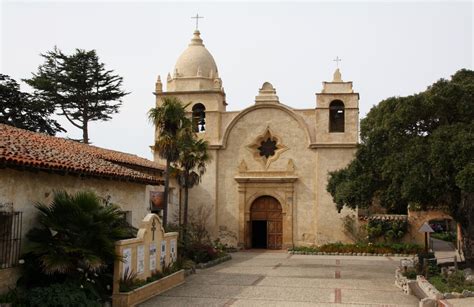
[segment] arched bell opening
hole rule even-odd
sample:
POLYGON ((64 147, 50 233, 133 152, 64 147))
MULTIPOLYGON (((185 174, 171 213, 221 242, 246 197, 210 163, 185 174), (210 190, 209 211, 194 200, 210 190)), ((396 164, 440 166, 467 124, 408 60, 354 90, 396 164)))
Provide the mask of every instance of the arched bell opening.
POLYGON ((330 111, 329 126, 329 132, 344 132, 345 128, 345 110, 344 103, 339 100, 335 100, 331 102, 329 107, 330 111))
POLYGON ((206 123, 205 116, 206 118, 205 110, 206 110, 204 105, 200 103, 196 103, 192 108, 192 119, 194 131, 198 133, 203 132, 205 132, 206 128, 206 123))

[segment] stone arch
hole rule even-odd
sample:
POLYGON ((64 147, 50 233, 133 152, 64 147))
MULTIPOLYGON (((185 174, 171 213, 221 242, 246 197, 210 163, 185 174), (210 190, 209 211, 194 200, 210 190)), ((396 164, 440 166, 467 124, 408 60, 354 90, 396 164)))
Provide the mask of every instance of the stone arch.
POLYGON ((283 197, 277 193, 273 192, 274 193, 267 191, 263 191, 252 194, 248 199, 247 199, 245 207, 245 213, 250 213, 252 205, 255 201, 256 200, 261 197, 268 196, 274 198, 278 201, 280 205, 282 210, 282 214, 286 214, 288 209, 283 197))
POLYGON ((409 232, 413 240, 420 244, 424 244, 424 234, 418 232, 419 228, 426 222, 427 223, 432 220, 441 219, 453 219, 451 215, 445 211, 441 209, 423 210, 417 210, 417 211, 408 209, 408 214, 409 232))
POLYGON ((229 135, 233 128, 239 120, 249 113, 250 113, 256 110, 263 109, 277 109, 282 111, 286 113, 295 120, 304 132, 308 146, 308 148, 311 143, 311 139, 309 131, 307 126, 303 119, 292 110, 288 107, 281 104, 257 104, 259 105, 254 105, 241 111, 228 125, 225 130, 222 141, 222 145, 225 150, 228 140, 229 135))
POLYGON ((251 203, 250 208, 249 234, 252 248, 281 249, 283 244, 283 216, 281 203, 275 198, 271 196, 265 195, 257 198, 251 203))

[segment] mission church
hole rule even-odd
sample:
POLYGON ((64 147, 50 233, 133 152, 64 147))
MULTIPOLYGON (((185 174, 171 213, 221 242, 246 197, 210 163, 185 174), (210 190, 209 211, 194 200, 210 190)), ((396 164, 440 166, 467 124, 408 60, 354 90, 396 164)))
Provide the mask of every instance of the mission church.
MULTIPOLYGON (((239 111, 227 111, 226 96, 215 60, 203 43, 200 32, 196 30, 186 50, 179 56, 172 74, 168 74, 165 89, 159 75, 155 85, 156 105, 161 106, 163 97, 176 97, 186 103, 191 102, 186 109, 196 122, 195 128, 199 136, 209 142, 209 153, 212 159, 209 164, 200 184, 189 190, 190 210, 203 206, 210 214, 206 225, 213 239, 218 238, 230 245, 246 248, 282 249, 294 246, 321 244, 330 242, 351 240, 344 234, 343 217, 354 212, 348 209, 338 212, 330 194, 326 190, 329 172, 343 168, 353 159, 358 139, 359 94, 353 91, 352 82, 343 81, 339 69, 335 71, 332 81, 323 83, 322 90, 316 94, 314 108, 306 109, 296 109, 279 101, 276 90, 270 82, 264 82, 253 102, 249 101, 247 109, 239 111)), ((155 161, 162 161, 156 151, 154 157, 155 161)), ((171 201, 169 215, 174 210, 171 201)))

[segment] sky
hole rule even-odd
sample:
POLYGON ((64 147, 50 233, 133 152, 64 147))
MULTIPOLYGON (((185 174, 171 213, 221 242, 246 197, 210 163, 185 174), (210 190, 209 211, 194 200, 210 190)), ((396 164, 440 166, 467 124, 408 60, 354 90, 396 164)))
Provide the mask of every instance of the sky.
MULTIPOLYGON (((40 54, 57 47, 66 53, 71 53, 76 49, 95 49, 107 69, 111 69, 124 78, 124 89, 131 93, 124 98, 120 112, 109 121, 91 123, 89 135, 94 145, 135 154, 151 159, 150 146, 153 142, 153 127, 147 119, 146 112, 156 104, 153 93, 157 74, 165 81, 167 73, 173 71, 176 60, 188 45, 195 27, 194 14, 205 16, 200 20, 199 27, 204 43, 216 61, 226 94, 228 111, 241 110, 253 105, 259 89, 266 80, 273 84, 282 103, 297 109, 315 108, 316 93, 322 90, 322 82, 331 80, 337 64, 333 61, 337 56, 343 60, 339 64, 344 81, 353 81, 354 90, 360 94, 360 118, 364 117, 372 106, 389 97, 410 95, 421 91, 440 78, 448 78, 461 68, 473 69, 473 2, 446 1, 442 2, 400 2, 380 1, 358 2, 354 1, 308 2, 202 2, 116 1, 0 1, 0 73, 6 74, 18 81, 31 76, 43 62, 40 54)), ((68 131, 59 135, 79 139, 83 133, 62 118, 58 119, 68 131)), ((23 91, 30 91, 26 84, 20 83, 23 91)))

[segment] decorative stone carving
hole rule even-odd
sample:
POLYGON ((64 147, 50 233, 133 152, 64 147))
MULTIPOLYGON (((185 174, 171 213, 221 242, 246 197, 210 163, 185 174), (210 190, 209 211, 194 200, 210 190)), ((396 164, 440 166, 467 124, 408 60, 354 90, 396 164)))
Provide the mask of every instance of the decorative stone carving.
POLYGON ((276 90, 271 83, 267 82, 266 82, 261 86, 263 87, 259 90, 259 94, 256 96, 255 103, 258 104, 271 103, 276 104, 274 103, 279 103, 279 98, 276 94, 276 90))
POLYGON ((214 88, 219 89, 221 88, 222 84, 222 82, 220 78, 215 78, 214 81, 214 88))
POLYGON ((239 166, 239 172, 246 172, 248 170, 247 165, 244 160, 242 160, 239 166))
POLYGON ((272 162, 277 160, 284 151, 288 150, 288 147, 282 144, 280 138, 273 134, 268 126, 267 127, 264 132, 256 138, 254 142, 247 146, 247 147, 253 155, 253 156, 257 161, 261 162, 264 168, 267 169, 272 162))
POLYGON ((155 86, 155 91, 158 92, 162 92, 163 90, 163 84, 162 84, 160 75, 158 75, 157 80, 155 86))

